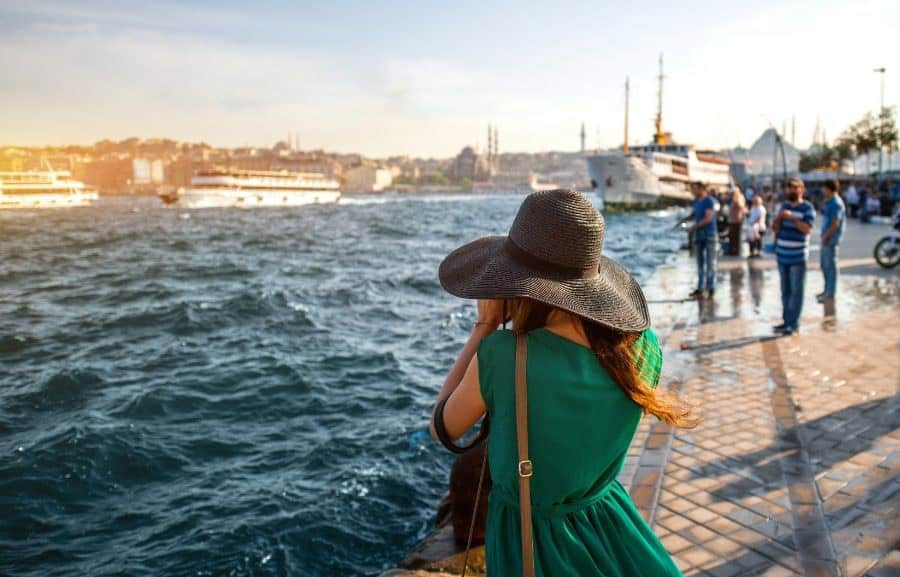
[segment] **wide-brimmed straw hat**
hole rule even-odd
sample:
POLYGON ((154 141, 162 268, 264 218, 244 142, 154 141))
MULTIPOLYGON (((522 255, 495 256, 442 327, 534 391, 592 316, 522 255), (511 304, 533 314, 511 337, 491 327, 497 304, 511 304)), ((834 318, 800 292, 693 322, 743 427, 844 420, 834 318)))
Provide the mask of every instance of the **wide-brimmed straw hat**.
POLYGON ((463 298, 480 299, 528 298, 554 306, 618 331, 638 332, 650 327, 650 317, 645 297, 639 285, 624 268, 611 259, 602 255, 605 225, 602 215, 582 194, 570 190, 555 190, 532 193, 524 200, 507 236, 488 236, 463 245, 445 258, 439 268, 440 283, 449 293, 463 298))

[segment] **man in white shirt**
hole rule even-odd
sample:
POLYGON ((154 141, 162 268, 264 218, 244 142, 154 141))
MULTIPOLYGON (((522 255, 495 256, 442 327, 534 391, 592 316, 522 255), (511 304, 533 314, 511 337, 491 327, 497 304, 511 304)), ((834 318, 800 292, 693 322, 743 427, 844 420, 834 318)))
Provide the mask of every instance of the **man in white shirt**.
POLYGON ((850 184, 846 191, 846 199, 850 214, 849 217, 856 218, 858 214, 860 200, 858 191, 853 184, 850 184))
POLYGON ((766 228, 766 210, 761 196, 758 195, 753 198, 752 205, 749 215, 749 234, 750 254, 748 258, 756 258, 761 257, 762 241, 766 228))

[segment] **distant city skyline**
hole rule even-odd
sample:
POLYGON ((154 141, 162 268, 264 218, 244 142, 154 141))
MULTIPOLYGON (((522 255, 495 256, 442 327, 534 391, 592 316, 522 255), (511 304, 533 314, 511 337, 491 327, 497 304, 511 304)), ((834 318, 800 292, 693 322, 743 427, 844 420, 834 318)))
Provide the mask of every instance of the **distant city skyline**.
POLYGON ((893 29, 900 20, 900 3, 870 0, 856 2, 763 0, 757 3, 657 2, 611 7, 594 3, 426 2, 415 4, 346 1, 297 3, 264 1, 248 5, 226 1, 158 2, 126 8, 112 1, 10 0, 0 8, 0 145, 89 144, 101 139, 164 138, 223 146, 269 146, 296 133, 301 147, 381 157, 396 155, 449 157, 468 144, 485 150, 488 123, 499 128, 499 151, 579 150, 581 123, 585 122, 587 148, 619 146, 622 142, 625 76, 631 77, 630 144, 646 142, 652 134, 656 103, 657 55, 665 53, 664 127, 679 141, 713 149, 749 145, 771 124, 791 137, 792 118, 796 119, 797 146, 809 146, 818 118, 829 139, 879 105, 879 76, 872 69, 885 66, 885 104, 896 105, 900 88, 900 58, 893 29))

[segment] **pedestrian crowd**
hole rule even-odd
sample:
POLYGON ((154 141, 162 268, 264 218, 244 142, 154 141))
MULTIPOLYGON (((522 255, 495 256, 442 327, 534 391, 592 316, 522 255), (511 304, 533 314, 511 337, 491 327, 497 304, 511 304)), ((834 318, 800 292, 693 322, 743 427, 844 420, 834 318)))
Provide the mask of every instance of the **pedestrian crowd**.
POLYGON ((842 188, 837 180, 826 180, 808 199, 803 181, 792 178, 786 185, 783 197, 779 199, 771 187, 765 186, 758 194, 750 185, 743 191, 736 185, 721 193, 700 182, 692 183, 693 202, 692 223, 687 228, 697 264, 697 288, 691 293, 690 298, 705 299, 714 297, 719 244, 729 256, 741 256, 742 237, 748 244, 748 258, 754 259, 762 256, 764 236, 770 229, 774 235, 771 249, 774 253, 780 278, 783 314, 781 323, 773 327, 776 333, 790 335, 799 331, 810 249, 810 237, 813 232, 817 211, 821 212, 822 223, 820 231, 820 266, 824 280, 824 291, 816 296, 819 303, 832 304, 837 290, 839 246, 848 216, 866 222, 874 214, 891 214, 900 193, 900 184, 880 188, 889 192, 887 197, 870 194, 867 187, 859 191, 851 184, 846 193, 849 215, 840 193, 842 188))
MULTIPOLYGON (((858 189, 854 184, 850 183, 846 190, 844 197, 850 218, 858 218, 861 222, 868 223, 873 216, 891 217, 900 202, 900 183, 896 182, 889 183, 885 181, 876 187, 875 182, 863 182, 858 189)), ((813 196, 817 200, 826 200, 824 188, 815 190, 813 196)))

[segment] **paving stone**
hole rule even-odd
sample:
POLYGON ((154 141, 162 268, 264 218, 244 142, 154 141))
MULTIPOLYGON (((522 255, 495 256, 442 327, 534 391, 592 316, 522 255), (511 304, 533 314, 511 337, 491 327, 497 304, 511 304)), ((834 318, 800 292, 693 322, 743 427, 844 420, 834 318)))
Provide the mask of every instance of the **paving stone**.
POLYGON ((712 577, 734 577, 743 574, 744 569, 739 564, 729 561, 722 561, 704 570, 705 572, 712 577))
POLYGON ((679 556, 675 556, 674 559, 676 565, 681 572, 687 574, 692 567, 690 563, 686 561, 683 557, 679 556))
POLYGON ((744 549, 744 546, 732 540, 722 537, 716 537, 711 540, 703 543, 703 546, 715 554, 721 557, 727 558, 731 555, 744 549))
POLYGON ((694 523, 688 519, 678 514, 673 514, 672 516, 665 519, 658 520, 659 524, 674 532, 678 532, 694 525, 694 523))
POLYGON ((694 546, 694 543, 675 533, 671 533, 666 537, 660 540, 670 554, 677 554, 686 549, 694 546))
POLYGON ((807 558, 818 560, 829 560, 834 558, 834 554, 829 543, 827 532, 823 529, 798 529, 794 531, 794 538, 799 552, 807 558))
POLYGON ((713 511, 699 507, 685 514, 687 517, 699 524, 705 525, 718 517, 713 511))
POLYGON ((877 566, 868 572, 868 577, 895 577, 900 574, 900 551, 896 550, 889 552, 877 566))
POLYGON ((774 565, 760 573, 758 573, 759 577, 792 577, 798 574, 785 567, 778 565, 774 565))
POLYGON ((804 571, 806 577, 841 577, 840 574, 839 569, 836 564, 832 562, 811 561, 804 563, 804 571))
POLYGON ((859 555, 851 555, 842 559, 840 564, 842 577, 861 577, 878 563, 878 559, 859 555))
POLYGON ((698 547, 691 547, 686 551, 681 553, 679 557, 693 566, 698 566, 705 563, 716 560, 716 556, 704 548, 698 547))
POLYGON ((720 534, 726 535, 741 528, 741 525, 738 524, 723 517, 718 517, 707 524, 707 528, 711 529, 720 534))
POLYGON ((682 536, 698 544, 704 543, 716 537, 716 533, 698 525, 693 525, 677 532, 682 536))

